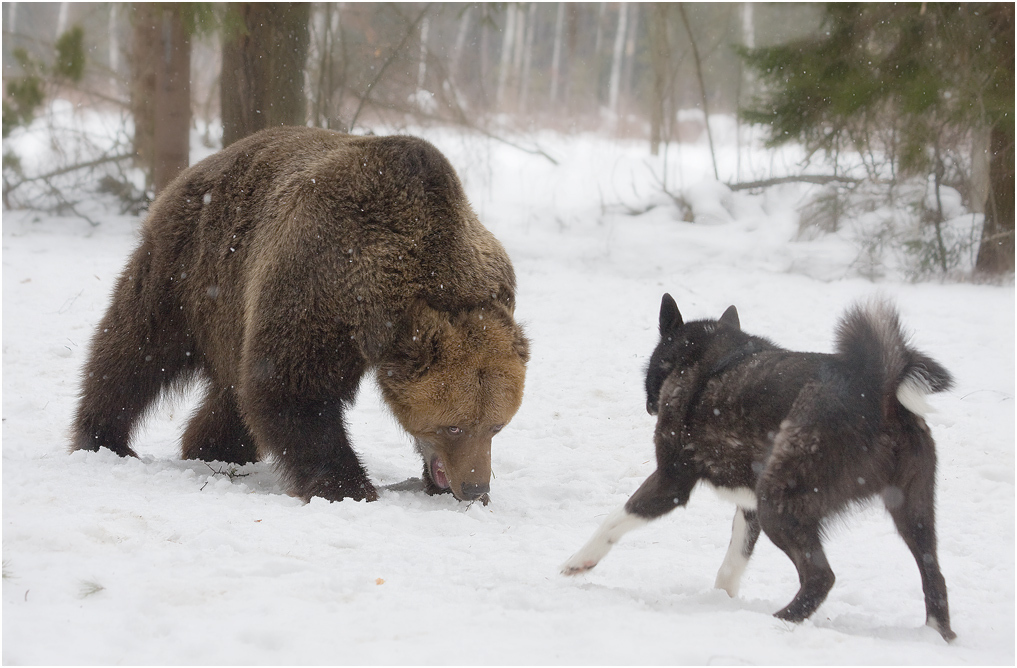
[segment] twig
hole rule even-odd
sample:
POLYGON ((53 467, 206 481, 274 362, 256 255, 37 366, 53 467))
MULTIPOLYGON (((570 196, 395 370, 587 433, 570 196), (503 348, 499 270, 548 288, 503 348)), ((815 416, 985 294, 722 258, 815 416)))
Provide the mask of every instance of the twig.
POLYGON ((249 477, 250 473, 239 473, 237 468, 233 466, 227 469, 222 468, 221 466, 219 470, 214 469, 211 465, 206 462, 206 466, 211 470, 213 475, 224 475, 231 481, 235 478, 249 477))

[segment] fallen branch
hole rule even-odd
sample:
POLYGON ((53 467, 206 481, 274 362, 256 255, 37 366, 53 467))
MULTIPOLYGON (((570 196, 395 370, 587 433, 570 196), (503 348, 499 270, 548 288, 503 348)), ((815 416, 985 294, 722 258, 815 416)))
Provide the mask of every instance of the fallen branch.
POLYGON ((801 182, 822 185, 837 182, 856 185, 862 182, 862 180, 843 176, 829 175, 799 175, 793 176, 780 177, 756 181, 733 184, 729 184, 729 188, 733 191, 747 190, 758 188, 762 188, 789 183, 801 182))

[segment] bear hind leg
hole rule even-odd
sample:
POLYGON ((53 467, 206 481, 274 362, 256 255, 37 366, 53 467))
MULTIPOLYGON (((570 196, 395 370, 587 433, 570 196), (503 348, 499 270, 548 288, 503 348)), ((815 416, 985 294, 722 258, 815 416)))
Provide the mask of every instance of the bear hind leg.
POLYGON ((235 393, 231 388, 213 385, 209 390, 206 397, 190 419, 182 439, 182 455, 184 459, 196 459, 206 461, 219 461, 237 464, 245 464, 259 460, 254 438, 241 418, 237 405, 235 393))
MULTIPOLYGON (((195 370, 194 341, 183 332, 183 327, 171 305, 152 309, 141 293, 122 277, 115 291, 113 300, 94 337, 88 360, 84 368, 80 400, 74 417, 72 449, 96 451, 104 446, 121 456, 137 456, 129 443, 135 426, 162 391, 188 378, 195 370), (150 324, 154 318, 158 326, 150 324)), ((135 257, 124 275, 139 276, 144 273, 135 257)))

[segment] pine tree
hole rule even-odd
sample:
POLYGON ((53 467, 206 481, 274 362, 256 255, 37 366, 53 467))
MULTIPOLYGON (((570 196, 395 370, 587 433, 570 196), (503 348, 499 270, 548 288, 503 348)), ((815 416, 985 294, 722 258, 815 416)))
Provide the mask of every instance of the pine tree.
POLYGON ((990 183, 977 270, 996 273, 1014 271, 1014 5, 1010 3, 939 4, 833 3, 826 5, 822 36, 781 45, 742 51, 748 65, 756 71, 766 90, 751 109, 742 112, 746 120, 771 126, 771 145, 800 140, 809 151, 832 150, 847 144, 864 151, 871 149, 886 151, 887 128, 892 131, 896 150, 887 153, 897 174, 939 174, 941 138, 949 134, 971 137, 977 131, 991 133, 990 183))

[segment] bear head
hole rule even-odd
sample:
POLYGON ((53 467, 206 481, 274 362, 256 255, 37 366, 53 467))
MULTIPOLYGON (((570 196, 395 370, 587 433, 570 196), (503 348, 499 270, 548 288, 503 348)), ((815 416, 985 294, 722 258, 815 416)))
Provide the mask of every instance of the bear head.
POLYGON ((521 405, 529 343, 508 308, 498 302, 452 314, 435 310, 419 302, 411 310, 407 331, 402 332, 377 369, 377 378, 385 400, 404 429, 411 434, 424 461, 424 483, 430 493, 450 492, 459 500, 481 500, 486 504, 490 487, 492 438, 508 424, 521 405))

